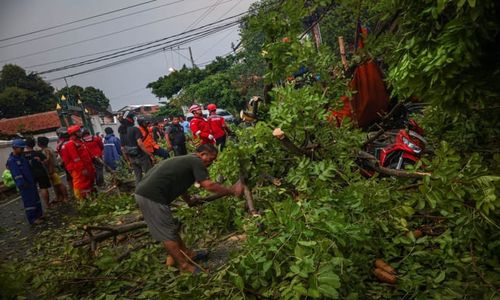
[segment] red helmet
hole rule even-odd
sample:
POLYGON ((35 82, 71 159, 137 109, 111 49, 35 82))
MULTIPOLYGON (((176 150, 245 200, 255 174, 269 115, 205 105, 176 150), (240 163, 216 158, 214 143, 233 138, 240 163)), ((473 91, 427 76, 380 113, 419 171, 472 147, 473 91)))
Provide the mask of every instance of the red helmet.
POLYGON ((71 135, 79 131, 80 131, 81 127, 80 125, 74 125, 70 126, 67 130, 67 132, 70 136, 71 135))
POLYGON ((197 104, 193 104, 191 107, 190 106, 188 111, 191 113, 193 113, 193 112, 198 110, 202 110, 201 106, 197 104))
POLYGON ((215 111, 217 108, 215 104, 208 104, 207 109, 210 111, 215 111))

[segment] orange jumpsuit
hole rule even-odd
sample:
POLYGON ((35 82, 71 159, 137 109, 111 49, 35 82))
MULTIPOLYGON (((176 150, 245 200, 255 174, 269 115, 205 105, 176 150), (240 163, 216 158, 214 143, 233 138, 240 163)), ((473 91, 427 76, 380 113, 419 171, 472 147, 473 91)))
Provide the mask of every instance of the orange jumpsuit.
POLYGON ((73 182, 73 188, 75 197, 79 200, 82 200, 88 196, 93 190, 93 185, 95 177, 95 170, 93 164, 91 155, 89 151, 81 140, 75 137, 71 137, 70 141, 62 145, 61 150, 61 157, 67 170, 71 175, 73 182))

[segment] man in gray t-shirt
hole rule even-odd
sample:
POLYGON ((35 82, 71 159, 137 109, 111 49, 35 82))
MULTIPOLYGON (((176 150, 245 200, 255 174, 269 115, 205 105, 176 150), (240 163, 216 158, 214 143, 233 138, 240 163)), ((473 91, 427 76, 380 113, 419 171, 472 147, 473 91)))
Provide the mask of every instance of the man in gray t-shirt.
POLYGON ((170 203, 180 196, 190 205, 196 204, 199 200, 188 195, 187 190, 196 182, 203 188, 214 193, 239 196, 244 192, 242 183, 238 182, 230 187, 223 186, 210 180, 207 168, 217 158, 217 150, 212 144, 206 144, 201 146, 192 154, 176 157, 162 161, 152 168, 136 186, 135 197, 150 232, 154 239, 162 242, 167 251, 175 260, 180 270, 195 273, 201 271, 187 261, 186 255, 192 259, 196 256, 195 252, 186 248, 178 233, 180 224, 172 215, 169 207, 170 203))

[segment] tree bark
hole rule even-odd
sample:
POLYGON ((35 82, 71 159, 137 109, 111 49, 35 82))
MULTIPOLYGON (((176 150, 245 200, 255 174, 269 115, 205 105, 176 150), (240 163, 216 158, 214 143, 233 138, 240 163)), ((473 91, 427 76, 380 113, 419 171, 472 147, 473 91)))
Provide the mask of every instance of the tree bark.
POLYGON ((143 228, 147 226, 144 221, 139 221, 141 222, 136 222, 122 225, 106 227, 97 227, 100 228, 104 228, 105 231, 100 232, 96 234, 91 233, 92 227, 89 227, 83 229, 88 232, 90 236, 73 242, 73 247, 79 247, 84 246, 88 244, 94 245, 98 242, 105 240, 111 237, 114 237, 120 234, 143 228))

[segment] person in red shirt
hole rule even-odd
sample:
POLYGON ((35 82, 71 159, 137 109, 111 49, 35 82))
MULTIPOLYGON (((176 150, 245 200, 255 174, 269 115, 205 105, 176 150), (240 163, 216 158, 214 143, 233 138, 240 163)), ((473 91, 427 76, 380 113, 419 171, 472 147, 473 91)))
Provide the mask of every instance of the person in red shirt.
POLYGON ((95 171, 95 175, 96 185, 100 187, 104 185, 104 167, 102 159, 104 146, 100 137, 91 135, 89 129, 83 127, 82 134, 82 140, 91 155, 95 171))
POLYGON ((220 151, 223 151, 226 141, 227 132, 229 132, 229 128, 227 126, 223 117, 216 114, 216 110, 217 108, 215 104, 208 104, 207 108, 209 112, 208 122, 210 126, 217 145, 220 149, 220 151))
POLYGON ((62 150, 63 146, 68 143, 69 143, 70 138, 66 127, 62 127, 58 129, 57 128, 56 132, 58 139, 56 146, 56 150, 57 154, 61 157, 61 166, 64 170, 66 174, 66 180, 70 193, 73 193, 72 190, 73 187, 71 173, 69 172, 64 164, 65 158, 62 156, 66 154, 62 152, 62 150))
POLYGON ((197 146, 205 144, 215 144, 215 138, 212 132, 210 125, 207 120, 203 118, 202 109, 200 105, 194 104, 189 108, 189 112, 194 116, 190 122, 190 128, 193 134, 193 138, 197 146))
POLYGON ((61 146, 61 158, 63 159, 65 167, 70 174, 71 174, 73 186, 73 191, 77 200, 82 200, 89 196, 93 189, 95 174, 95 170, 93 166, 91 154, 80 137, 81 133, 79 124, 68 127, 68 133, 70 136, 70 140, 61 146))

